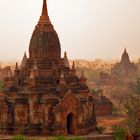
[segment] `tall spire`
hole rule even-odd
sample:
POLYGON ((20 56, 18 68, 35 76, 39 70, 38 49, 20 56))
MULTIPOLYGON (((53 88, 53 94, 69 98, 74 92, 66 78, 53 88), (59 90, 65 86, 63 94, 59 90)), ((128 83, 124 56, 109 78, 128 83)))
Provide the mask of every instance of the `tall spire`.
POLYGON ((28 59, 27 58, 26 52, 24 52, 24 53, 24 58, 28 59))
POLYGON ((45 24, 50 24, 51 23, 48 15, 47 2, 47 0, 43 0, 43 2, 42 13, 40 17, 39 24, 42 24, 40 23, 45 24))
POLYGON ((73 60, 72 69, 72 70, 76 70, 75 66, 75 62, 73 60))
POLYGON ((82 70, 81 74, 81 78, 85 78, 84 70, 82 70))
POLYGON ((48 16, 48 13, 46 0, 43 0, 43 4, 42 13, 42 17, 43 15, 48 16))
POLYGON ((77 76, 76 73, 75 62, 73 61, 71 72, 72 77, 73 76, 77 76))
POLYGON ((14 72, 15 72, 15 76, 19 76, 19 69, 17 61, 16 64, 14 72))
POLYGON ((80 83, 84 85, 85 83, 86 85, 86 80, 88 79, 85 78, 84 71, 83 69, 81 75, 80 79, 80 83))
POLYGON ((127 53, 127 51, 125 47, 124 49, 124 53, 127 53))
POLYGON ((16 61, 16 65, 15 70, 19 70, 18 63, 16 61))
POLYGON ((129 55, 128 54, 126 48, 125 48, 121 58, 121 62, 122 64, 126 64, 130 63, 129 55))
POLYGON ((20 68, 23 68, 24 67, 26 63, 28 58, 27 57, 26 52, 25 52, 21 63, 20 68))
POLYGON ((70 67, 69 62, 67 57, 67 53, 65 51, 64 56, 64 63, 66 67, 70 67))

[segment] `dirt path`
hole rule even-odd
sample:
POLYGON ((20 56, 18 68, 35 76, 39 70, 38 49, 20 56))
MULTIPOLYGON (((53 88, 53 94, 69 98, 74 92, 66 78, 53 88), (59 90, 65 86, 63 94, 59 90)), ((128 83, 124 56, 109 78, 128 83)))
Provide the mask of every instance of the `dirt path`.
POLYGON ((97 120, 97 124, 105 127, 106 129, 105 133, 106 132, 107 133, 111 133, 112 131, 112 126, 115 125, 122 125, 124 121, 125 118, 123 117, 107 116, 103 117, 98 117, 97 120))

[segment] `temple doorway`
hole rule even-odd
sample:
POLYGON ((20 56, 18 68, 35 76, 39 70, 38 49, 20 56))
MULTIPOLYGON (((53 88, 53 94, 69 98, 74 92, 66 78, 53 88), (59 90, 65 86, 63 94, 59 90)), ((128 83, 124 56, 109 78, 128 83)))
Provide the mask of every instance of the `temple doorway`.
POLYGON ((74 134, 74 116, 71 112, 67 117, 67 133, 70 134, 74 134))

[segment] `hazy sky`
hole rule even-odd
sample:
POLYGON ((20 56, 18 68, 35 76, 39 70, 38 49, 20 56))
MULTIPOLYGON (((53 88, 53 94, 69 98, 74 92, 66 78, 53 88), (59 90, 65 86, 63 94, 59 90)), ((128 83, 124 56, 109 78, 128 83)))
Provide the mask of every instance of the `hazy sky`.
MULTIPOLYGON (((125 46, 126 47, 132 59, 136 59, 140 57, 140 0, 48 0, 48 9, 50 18, 59 36, 61 43, 62 52, 67 51, 69 59, 73 59, 77 58, 82 59, 94 59, 98 58, 105 59, 119 59, 125 46)), ((42 5, 42 0, 1 0, 0 7, 0 60, 7 59, 21 59, 26 50, 28 55, 29 42, 34 28, 38 21, 41 13, 42 5)))

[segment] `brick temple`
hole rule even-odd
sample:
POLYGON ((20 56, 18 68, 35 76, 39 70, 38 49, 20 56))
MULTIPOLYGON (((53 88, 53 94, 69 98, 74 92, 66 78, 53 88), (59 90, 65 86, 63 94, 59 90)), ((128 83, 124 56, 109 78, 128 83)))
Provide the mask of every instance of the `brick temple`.
POLYGON ((119 83, 123 84, 127 84, 132 81, 136 81, 135 80, 138 76, 138 68, 136 64, 130 60, 129 55, 126 49, 124 49, 124 51, 121 57, 121 58, 120 62, 119 62, 115 64, 114 65, 111 69, 111 70, 110 74, 102 72, 100 74, 100 82, 101 84, 110 85, 115 85, 119 83))
POLYGON ((111 70, 111 75, 115 77, 119 77, 121 79, 126 79, 127 77, 131 78, 136 77, 138 73, 138 69, 136 65, 132 62, 130 60, 129 55, 126 49, 127 48, 125 48, 121 58, 121 61, 119 63, 115 64, 113 68, 111 70))
POLYGON ((16 64, 14 76, 9 79, 10 84, 6 84, 3 92, 0 96, 0 129, 1 133, 8 134, 17 134, 21 133, 39 135, 43 134, 48 135, 66 135, 70 134, 75 135, 79 135, 86 134, 94 130, 96 125, 96 121, 94 111, 95 106, 95 102, 86 83, 86 79, 82 70, 80 77, 77 75, 75 66, 74 61, 72 66, 69 65, 69 62, 65 51, 64 57, 61 57, 61 47, 58 35, 53 26, 48 15, 47 6, 46 0, 43 0, 43 6, 42 13, 39 20, 38 24, 36 25, 31 38, 29 48, 29 56, 28 58, 25 52, 21 65, 16 64))

